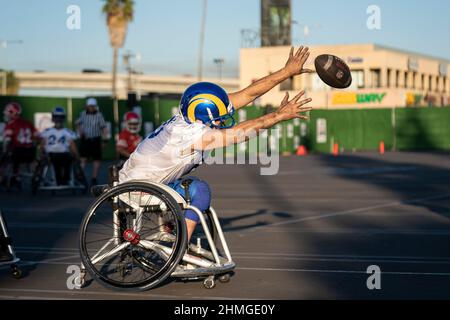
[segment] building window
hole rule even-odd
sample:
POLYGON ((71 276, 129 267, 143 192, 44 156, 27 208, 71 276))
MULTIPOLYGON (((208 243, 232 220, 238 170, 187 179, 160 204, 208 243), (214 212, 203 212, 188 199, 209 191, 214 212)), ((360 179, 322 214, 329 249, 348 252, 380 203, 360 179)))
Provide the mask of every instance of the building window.
POLYGON ((439 92, 439 89, 440 77, 438 77, 440 76, 436 77, 436 92, 439 92))
POLYGON ((291 77, 287 79, 280 84, 280 91, 292 91, 293 89, 293 77, 291 77))
POLYGON ((446 93, 447 93, 447 78, 445 77, 444 76, 443 81, 444 85, 443 92, 446 93))
POLYGON ((432 91, 432 86, 433 78, 430 74, 428 84, 428 90, 431 91, 432 91))
POLYGON ((352 79, 352 83, 350 87, 350 89, 356 90, 357 89, 363 89, 365 86, 364 70, 351 70, 352 79))
POLYGON ((387 88, 390 88, 391 86, 391 77, 392 71, 391 69, 387 69, 387 78, 386 85, 387 83, 387 88))
POLYGON ((404 86, 402 87, 407 88, 408 86, 408 72, 404 72, 404 86))
POLYGON ((425 76, 426 75, 422 74, 421 79, 421 89, 424 90, 425 90, 426 85, 425 84, 425 76))
POLYGON ((412 88, 415 89, 416 89, 416 82, 417 74, 418 73, 414 72, 412 74, 413 79, 412 77, 412 88))
POLYGON ((370 71, 371 75, 372 87, 375 88, 381 88, 381 70, 379 69, 371 69, 370 71))
POLYGON ((398 88, 399 88, 400 78, 400 71, 398 70, 396 71, 395 82, 395 87, 398 88))

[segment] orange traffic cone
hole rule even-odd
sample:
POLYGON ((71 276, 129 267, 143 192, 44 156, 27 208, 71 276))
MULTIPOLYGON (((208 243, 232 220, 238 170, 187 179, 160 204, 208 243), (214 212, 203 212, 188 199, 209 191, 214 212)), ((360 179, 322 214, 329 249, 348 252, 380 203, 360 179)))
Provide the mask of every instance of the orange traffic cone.
POLYGON ((333 154, 334 156, 338 156, 339 152, 339 146, 336 142, 333 146, 333 154))
POLYGON ((384 155, 385 151, 385 145, 384 141, 381 141, 379 145, 379 153, 382 155, 384 155))
POLYGON ((308 154, 307 150, 305 146, 302 145, 298 147, 296 154, 298 156, 306 156, 308 154))

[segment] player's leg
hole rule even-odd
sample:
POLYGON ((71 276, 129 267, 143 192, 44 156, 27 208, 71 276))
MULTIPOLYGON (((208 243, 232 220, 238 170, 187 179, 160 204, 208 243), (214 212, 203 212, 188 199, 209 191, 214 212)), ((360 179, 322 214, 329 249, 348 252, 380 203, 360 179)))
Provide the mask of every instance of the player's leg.
POLYGON ((10 186, 15 185, 20 185, 20 182, 19 171, 21 163, 23 163, 23 149, 21 148, 14 148, 12 151, 11 155, 12 167, 12 174, 9 182, 10 186))
POLYGON ((61 178, 62 184, 66 184, 65 185, 69 184, 69 183, 71 176, 71 171, 73 163, 73 158, 71 154, 69 153, 61 153, 60 155, 62 162, 62 174, 61 178))
MULTIPOLYGON (((185 177, 169 185, 181 195, 185 198, 185 190, 182 184, 183 180, 192 180, 188 188, 191 205, 197 208, 203 212, 209 209, 211 201, 211 192, 209 186, 206 182, 195 177, 185 177)), ((188 240, 189 242, 197 224, 200 220, 198 216, 194 211, 190 210, 185 210, 184 214, 185 214, 187 230, 188 234, 188 240)))
POLYGON ((81 138, 80 141, 79 145, 80 163, 82 169, 85 170, 86 165, 88 156, 87 153, 87 141, 85 138, 81 138))
POLYGON ((97 184, 97 178, 101 163, 102 157, 102 142, 100 137, 92 140, 91 150, 91 154, 93 161, 92 182, 92 184, 97 184))
POLYGON ((58 153, 49 153, 50 162, 51 162, 55 175, 56 183, 58 186, 63 184, 62 181, 62 175, 63 165, 64 165, 58 153))

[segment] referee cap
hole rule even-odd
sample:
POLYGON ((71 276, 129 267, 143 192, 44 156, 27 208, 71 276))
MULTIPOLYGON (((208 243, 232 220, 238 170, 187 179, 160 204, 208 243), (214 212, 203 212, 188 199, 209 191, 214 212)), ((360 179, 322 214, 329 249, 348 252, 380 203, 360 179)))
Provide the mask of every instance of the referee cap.
POLYGON ((94 98, 88 98, 86 102, 86 106, 97 106, 97 100, 94 98))

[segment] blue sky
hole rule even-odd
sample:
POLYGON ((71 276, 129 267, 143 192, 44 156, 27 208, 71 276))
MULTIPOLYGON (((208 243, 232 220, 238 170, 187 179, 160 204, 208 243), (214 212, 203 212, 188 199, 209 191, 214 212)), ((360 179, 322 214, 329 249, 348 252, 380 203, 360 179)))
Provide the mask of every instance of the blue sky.
MULTIPOLYGON (((97 68, 106 71, 111 69, 112 53, 109 43, 105 19, 101 12, 102 0, 0 0, 0 39, 12 40, 20 39, 25 42, 20 45, 11 45, 6 49, 0 48, 0 67, 22 71, 40 70, 53 71, 79 71, 84 68, 97 68), (81 30, 71 31, 66 28, 67 8, 71 3, 81 7, 81 30)), ((309 44, 376 43, 450 59, 450 43, 448 35, 450 31, 450 2, 442 0, 369 0, 325 0, 319 1, 293 0, 293 19, 311 26, 311 35, 305 40, 309 44), (372 32, 366 28, 366 8, 374 3, 382 9, 382 30, 372 32)), ((146 73, 155 74, 196 74, 202 0, 136 0, 135 19, 129 27, 128 35, 123 51, 129 50, 141 53, 142 58, 137 67, 146 73)), ((260 0, 209 0, 205 39, 205 58, 204 67, 206 75, 215 75, 217 71, 212 58, 221 57, 225 59, 224 76, 237 77, 239 68, 240 29, 259 28, 260 0)), ((296 45, 303 41, 299 26, 294 26, 293 37, 296 45)))

